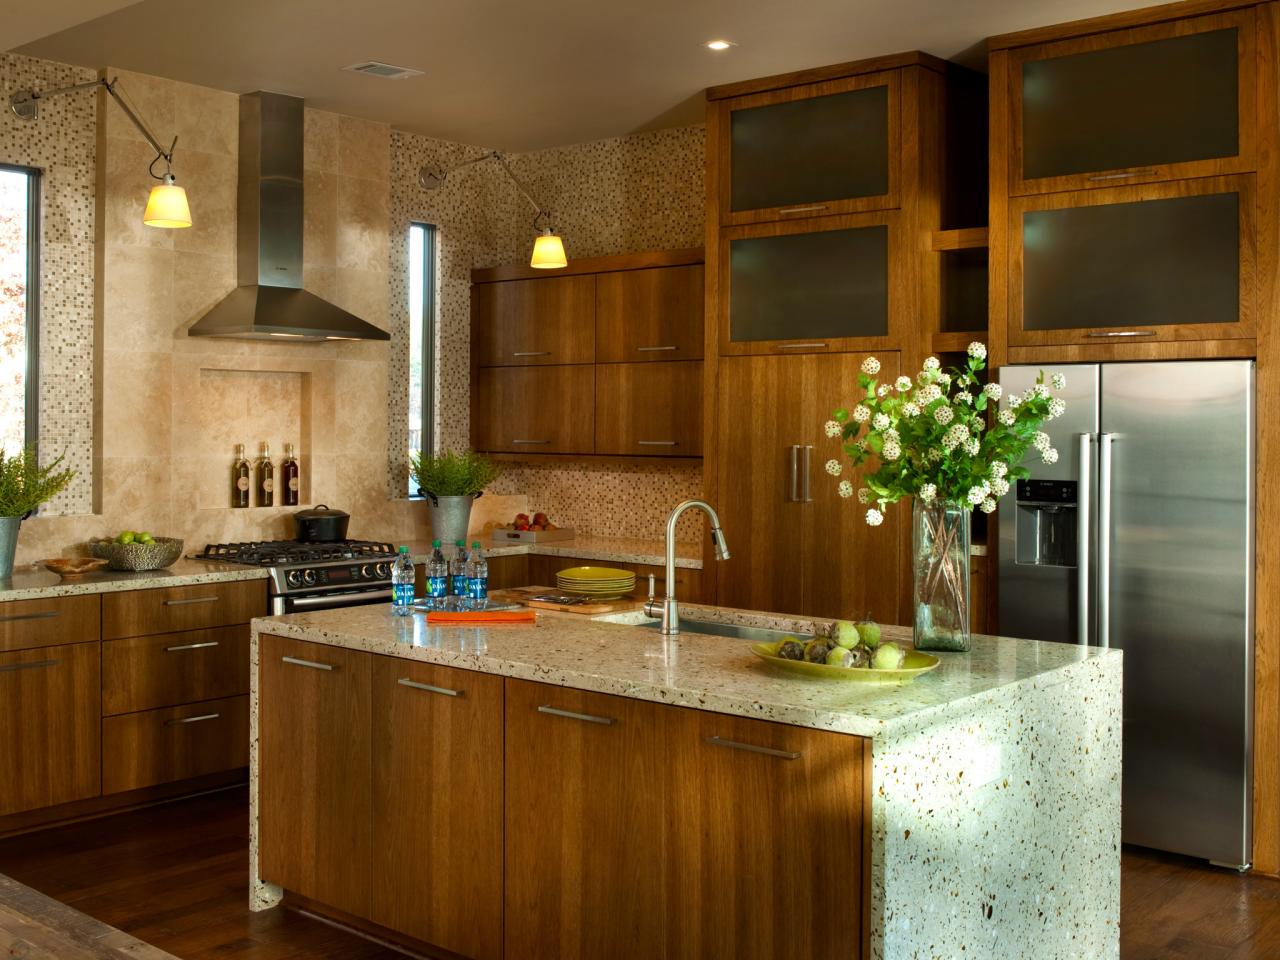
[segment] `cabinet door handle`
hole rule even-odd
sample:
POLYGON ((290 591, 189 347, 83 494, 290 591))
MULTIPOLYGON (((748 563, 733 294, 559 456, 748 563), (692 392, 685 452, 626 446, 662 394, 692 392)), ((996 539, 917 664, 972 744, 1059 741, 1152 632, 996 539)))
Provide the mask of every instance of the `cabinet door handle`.
POLYGON ((724 739, 717 736, 706 737, 706 742, 712 745, 761 754, 788 760, 800 759, 803 755, 799 752, 787 751, 724 739))
POLYGON ((1156 173, 1156 169, 1144 169, 1132 171, 1093 175, 1088 178, 1092 182, 1119 180, 1140 176, 1148 176, 1156 173))
POLYGON ((329 671, 335 670, 333 665, 286 656, 282 656, 282 662, 308 668, 329 671))
POLYGON ((636 445, 643 446, 673 447, 678 446, 678 442, 673 440, 664 441, 646 440, 639 440, 636 445))
POLYGON ((170 719, 165 721, 164 726, 170 726, 182 725, 220 718, 220 713, 210 713, 212 714, 199 715, 190 717, 170 719))
POLYGON ((602 725, 611 725, 616 722, 613 718, 591 715, 563 710, 547 705, 542 705, 537 708, 537 712, 548 715, 577 720, 602 725))
POLYGON ((1120 338, 1154 336, 1156 331, 1092 331, 1087 333, 1087 336, 1093 338, 1120 338))
POLYGON ((219 646, 219 641, 208 641, 204 642, 200 642, 171 646, 164 648, 166 652, 174 652, 198 649, 215 647, 219 646))
POLYGON ((828 344, 825 342, 808 342, 806 343, 785 343, 776 345, 778 350, 822 349, 827 348, 828 344))
POLYGON ((213 603, 218 601, 220 597, 214 596, 166 600, 162 601, 164 606, 178 606, 208 603, 213 603))
POLYGON ((551 441, 547 439, 515 439, 510 442, 514 445, 547 445, 551 443, 551 441))
POLYGON ((61 615, 61 611, 41 611, 29 613, 9 615, 0 617, 0 622, 12 622, 49 619, 57 617, 61 615))
POLYGON ((778 211, 779 215, 785 215, 797 213, 812 212, 822 211, 827 209, 827 204, 810 204, 808 205, 802 205, 780 208, 778 211))
POLYGON ((46 660, 9 664, 0 666, 0 672, 13 672, 22 670, 46 668, 55 665, 59 662, 56 658, 46 660))
POLYGON ((413 681, 408 678, 399 678, 397 684, 415 689, 437 694, 453 697, 458 697, 463 696, 464 691, 451 689, 422 683, 413 681))
POLYGON ((790 483, 789 502, 799 502, 798 483, 799 459, 799 445, 791 445, 790 450, 790 483))
POLYGON ((552 356, 551 351, 519 351, 512 353, 512 356, 518 358, 552 356))
POLYGON ((637 347, 637 352, 662 352, 675 351, 679 348, 674 345, 663 345, 659 346, 647 346, 637 347))
POLYGON ((814 502, 811 493, 811 457, 813 445, 803 445, 803 458, 802 491, 801 496, 802 502, 807 503, 814 502))

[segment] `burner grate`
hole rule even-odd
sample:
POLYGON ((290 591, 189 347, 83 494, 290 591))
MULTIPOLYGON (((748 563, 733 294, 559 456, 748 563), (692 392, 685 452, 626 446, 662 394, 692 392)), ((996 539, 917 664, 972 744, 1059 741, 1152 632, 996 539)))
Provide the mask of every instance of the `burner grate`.
POLYGON ((267 566, 347 560, 360 558, 383 559, 395 557, 396 550, 390 543, 370 541, 341 541, 329 543, 316 543, 293 541, 263 541, 255 542, 208 544, 196 558, 203 560, 267 566))

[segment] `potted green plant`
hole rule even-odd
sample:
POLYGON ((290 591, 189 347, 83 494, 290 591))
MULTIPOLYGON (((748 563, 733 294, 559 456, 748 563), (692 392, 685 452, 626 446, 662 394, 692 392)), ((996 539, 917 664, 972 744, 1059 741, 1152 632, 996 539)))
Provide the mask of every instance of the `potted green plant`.
POLYGON ((40 466, 35 446, 29 446, 10 457, 0 450, 0 579, 9 579, 12 575, 20 523, 41 505, 61 492, 76 474, 74 470, 61 469, 64 457, 60 456, 44 467, 40 466))
POLYGON ((419 494, 427 499, 434 539, 446 544, 467 538, 472 503, 500 473, 500 468, 489 458, 469 450, 461 453, 447 451, 436 455, 414 452, 410 458, 411 474, 419 489, 419 494))

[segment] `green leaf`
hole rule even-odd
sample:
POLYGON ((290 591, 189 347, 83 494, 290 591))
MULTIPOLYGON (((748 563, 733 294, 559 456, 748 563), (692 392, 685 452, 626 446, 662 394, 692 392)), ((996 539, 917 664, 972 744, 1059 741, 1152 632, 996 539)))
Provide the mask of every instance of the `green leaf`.
POLYGON ((495 463, 483 455, 470 451, 459 453, 447 451, 435 456, 425 456, 420 452, 414 452, 410 457, 411 475, 422 492, 440 496, 467 496, 479 493, 497 478, 501 471, 495 463))

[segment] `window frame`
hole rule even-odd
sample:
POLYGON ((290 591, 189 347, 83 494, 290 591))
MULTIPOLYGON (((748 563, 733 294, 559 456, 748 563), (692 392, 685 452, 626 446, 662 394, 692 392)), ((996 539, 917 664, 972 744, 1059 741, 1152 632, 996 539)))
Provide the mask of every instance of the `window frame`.
POLYGON ((0 171, 24 174, 28 180, 27 233, 26 321, 25 327, 26 344, 26 360, 24 410, 24 439, 27 446, 37 445, 39 437, 39 312, 40 296, 40 257, 41 241, 40 230, 41 192, 43 169, 25 165, 0 162, 0 171))
MULTIPOLYGON (((436 315, 436 288, 438 237, 438 226, 424 221, 412 220, 409 225, 410 238, 415 230, 421 230, 423 235, 422 252, 422 285, 421 296, 422 324, 420 348, 422 352, 422 368, 420 406, 422 419, 418 451, 425 456, 432 455, 435 447, 434 412, 434 391, 436 375, 435 348, 437 322, 436 315)), ((408 268, 412 271, 415 266, 411 260, 408 268)), ((408 246, 412 252, 412 241, 408 246)))

